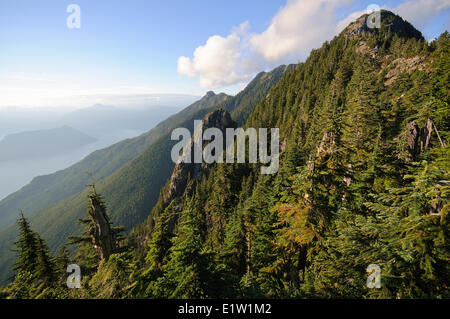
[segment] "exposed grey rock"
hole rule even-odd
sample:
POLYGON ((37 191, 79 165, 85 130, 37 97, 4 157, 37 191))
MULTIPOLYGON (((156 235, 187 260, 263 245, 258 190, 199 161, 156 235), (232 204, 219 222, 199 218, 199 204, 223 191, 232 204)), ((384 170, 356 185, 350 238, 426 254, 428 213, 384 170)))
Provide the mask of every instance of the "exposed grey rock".
POLYGON ((409 58, 399 58, 395 60, 391 63, 392 68, 385 76, 386 81, 384 84, 385 86, 389 86, 393 84, 396 79, 397 79, 399 74, 403 72, 411 73, 417 69, 422 71, 426 70, 426 65, 424 62, 426 56, 417 56, 409 58))
MULTIPOLYGON (((408 22, 404 20, 399 16, 389 11, 385 10, 381 10, 381 27, 388 30, 390 32, 398 34, 400 36, 410 38, 423 39, 422 34, 418 31, 408 22)), ((352 23, 346 28, 344 29, 343 33, 350 38, 357 37, 360 35, 370 32, 374 33, 378 32, 378 28, 369 28, 367 24, 368 14, 365 14, 352 23)))
POLYGON ((89 201, 90 205, 88 213, 89 213, 92 223, 89 233, 92 239, 92 243, 100 259, 101 260, 108 259, 110 255, 114 252, 118 244, 116 240, 114 231, 112 230, 110 222, 106 213, 106 210, 99 200, 97 194, 89 195, 89 201))
POLYGON ((323 136, 320 144, 317 150, 317 157, 322 157, 333 152, 334 151, 335 141, 335 134, 332 132, 325 132, 323 136))
POLYGON ((407 143, 407 150, 409 154, 409 156, 407 160, 407 162, 411 162, 415 157, 418 152, 417 151, 417 142, 419 139, 420 129, 418 125, 414 122, 412 122, 408 124, 406 135, 407 143))
POLYGON ((405 161, 409 163, 415 160, 418 155, 423 152, 427 149, 431 140, 431 136, 433 128, 433 122, 429 118, 425 127, 421 128, 417 125, 414 121, 408 124, 406 133, 407 147, 408 156, 405 161))
MULTIPOLYGON (((184 194, 189 177, 200 179, 203 175, 209 171, 209 165, 202 163, 190 163, 180 162, 176 164, 173 172, 166 192, 163 196, 165 204, 167 204, 175 198, 184 194)), ((231 128, 235 126, 235 124, 228 112, 224 110, 217 110, 210 113, 202 120, 203 131, 209 128, 217 128, 221 130, 224 137, 225 135, 226 128, 231 128)), ((194 143, 199 142, 198 140, 202 137, 197 128, 187 147, 191 149, 191 154, 193 154, 194 143)))

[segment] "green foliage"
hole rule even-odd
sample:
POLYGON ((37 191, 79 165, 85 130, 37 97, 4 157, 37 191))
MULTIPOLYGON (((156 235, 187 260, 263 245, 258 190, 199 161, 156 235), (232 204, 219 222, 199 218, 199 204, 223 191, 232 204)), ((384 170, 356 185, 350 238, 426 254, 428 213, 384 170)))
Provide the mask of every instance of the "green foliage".
POLYGON ((54 259, 50 255, 47 245, 43 239, 36 233, 32 231, 29 223, 22 213, 18 219, 19 233, 19 238, 15 243, 17 249, 13 250, 17 253, 18 257, 14 267, 15 274, 13 283, 9 284, 4 290, 5 297, 10 298, 28 299, 29 298, 53 298, 53 290, 56 286, 55 280, 57 276, 54 259))
MULTIPOLYGON (((0 202, 1 217, 11 215, 21 207, 31 214, 30 218, 38 231, 45 237, 54 252, 65 243, 66 238, 81 232, 81 227, 73 225, 73 221, 83 216, 86 193, 83 189, 90 180, 86 172, 92 172, 96 179, 99 191, 108 198, 108 205, 115 208, 110 213, 113 222, 124 226, 127 231, 144 221, 158 200, 159 190, 163 187, 170 175, 174 166, 170 156, 172 147, 176 141, 171 141, 171 131, 177 127, 185 127, 192 131, 193 121, 202 118, 213 110, 221 108, 228 110, 239 122, 244 122, 257 103, 290 67, 281 66, 271 72, 262 72, 236 97, 208 92, 205 97, 159 124, 147 133, 133 139, 123 141, 103 150, 96 151, 78 163, 67 169, 54 174, 38 178, 18 192, 0 202), (64 218, 60 215, 64 210, 64 218)), ((7 273, 14 256, 7 252, 10 248, 16 231, 14 227, 0 226, 0 253, 0 284, 7 273)))
POLYGON ((88 284, 89 292, 93 297, 103 299, 116 299, 130 297, 129 291, 132 289, 133 285, 131 282, 130 275, 133 270, 130 260, 129 254, 125 253, 111 255, 109 259, 104 261, 99 265, 98 269, 88 284))
POLYGON ((167 263, 162 268, 162 275, 154 282, 149 285, 148 291, 151 291, 151 295, 160 298, 209 298, 218 296, 221 285, 217 274, 214 268, 214 255, 211 250, 204 246, 204 240, 202 227, 203 223, 202 217, 198 209, 198 203, 195 197, 188 204, 186 208, 181 215, 180 225, 176 236, 172 240, 172 245, 170 249, 167 263))
POLYGON ((12 245, 12 241, 17 232, 14 226, 7 227, 9 220, 13 222, 16 211, 20 207, 26 211, 36 228, 48 241, 53 252, 64 244, 67 237, 78 233, 82 228, 73 225, 73 221, 84 216, 84 204, 86 196, 85 187, 90 181, 90 176, 85 172, 91 172, 99 182, 100 191, 113 200, 118 199, 112 203, 117 206, 117 214, 113 213, 116 223, 125 225, 128 229, 142 221, 157 199, 158 191, 162 186, 169 175, 172 168, 171 161, 166 160, 170 155, 165 144, 170 138, 171 128, 182 126, 182 122, 200 112, 198 116, 202 117, 202 110, 209 109, 232 98, 224 94, 209 94, 202 99, 162 122, 147 133, 132 139, 125 140, 102 150, 94 152, 81 161, 66 169, 50 175, 35 178, 30 184, 0 202, 0 242, 4 243, 0 247, 0 283, 7 279, 9 268, 14 256, 8 252, 12 245), (139 185, 145 184, 146 188, 141 187, 135 194, 140 205, 136 207, 130 202, 123 201, 133 191, 135 182, 139 185), (160 181, 152 185, 147 179, 142 179, 142 171, 134 174, 134 167, 151 172, 153 179, 160 181), (129 186, 128 190, 124 187, 121 193, 113 196, 120 183, 129 186), (148 187, 150 195, 144 197, 143 193, 148 187), (134 159, 147 150, 146 156, 134 159), (61 210, 65 211, 65 218, 61 218, 61 210), (117 172, 114 177, 108 177, 117 172), (160 156, 165 156, 163 161, 160 156))
MULTIPOLYGON (((259 82, 242 93, 236 99, 223 102, 223 108, 233 111, 240 122, 249 115, 245 127, 279 127, 281 139, 281 166, 276 175, 260 176, 258 164, 212 164, 201 178, 189 178, 184 194, 168 203, 164 200, 168 187, 155 171, 169 175, 172 168, 161 154, 170 150, 172 144, 164 137, 126 167, 99 184, 113 210, 132 221, 135 214, 154 205, 145 223, 135 228, 128 238, 130 249, 126 252, 113 254, 98 266, 91 263, 92 245, 81 244, 75 258, 92 269, 79 292, 64 293, 42 282, 30 289, 28 283, 47 277, 51 269, 64 269, 59 263, 68 263, 63 250, 52 268, 46 247, 30 229, 23 217, 21 221, 21 236, 17 244, 19 255, 14 283, 0 291, 0 296, 23 298, 33 297, 148 298, 449 298, 449 242, 450 149, 448 145, 449 127, 449 36, 447 32, 429 45, 412 26, 393 14, 383 10, 384 24, 380 30, 348 34, 354 24, 313 52, 305 62, 294 67, 284 67, 271 74, 284 74, 279 81, 259 82), (412 141, 407 125, 413 122, 419 126, 419 148, 413 156, 408 156, 407 144, 412 141), (381 268, 381 288, 369 289, 367 267, 373 263, 381 268), (425 146, 423 133, 431 133, 429 143, 425 146), (429 132, 424 128, 430 119, 434 129, 429 132), (35 255, 28 247, 40 247, 40 253, 35 255)), ((268 74, 259 74, 257 80, 262 81, 268 74)))

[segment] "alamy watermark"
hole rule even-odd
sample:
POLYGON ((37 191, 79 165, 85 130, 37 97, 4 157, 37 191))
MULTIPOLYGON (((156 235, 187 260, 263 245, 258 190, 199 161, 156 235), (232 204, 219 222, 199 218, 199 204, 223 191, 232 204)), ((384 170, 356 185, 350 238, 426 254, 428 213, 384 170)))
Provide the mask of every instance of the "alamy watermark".
POLYGON ((366 282, 368 288, 371 289, 377 288, 377 289, 381 288, 381 268, 376 264, 372 264, 368 266, 366 270, 369 275, 366 282))
POLYGON ((381 28, 381 7, 376 4, 370 4, 367 8, 367 12, 368 16, 366 20, 366 24, 369 29, 373 29, 377 28, 377 29, 381 28))
POLYGON ((254 128, 248 128, 245 130, 241 128, 226 128, 225 133, 226 136, 224 141, 223 132, 217 128, 209 128, 203 131, 203 121, 196 120, 194 123, 194 135, 191 139, 191 134, 189 130, 185 128, 177 128, 172 131, 171 140, 181 140, 172 148, 171 157, 174 163, 205 163, 209 164, 216 163, 245 163, 247 157, 246 146, 248 143, 248 162, 265 164, 260 168, 261 174, 274 174, 278 172, 279 164, 279 128, 274 128, 270 129, 270 156, 268 150, 268 138, 269 130, 261 127, 258 131, 254 128), (204 141, 211 141, 206 145, 204 147, 204 141), (235 156, 235 140, 236 144, 237 156, 235 156))
POLYGON ((71 14, 67 17, 66 22, 66 24, 69 29, 75 29, 73 28, 80 29, 81 27, 81 9, 79 5, 75 4, 70 4, 69 6, 68 4, 66 11, 71 14))
POLYGON ((68 277, 66 282, 69 289, 80 288, 81 288, 81 271, 80 267, 76 264, 72 264, 67 266, 67 268, 66 272, 71 273, 68 277))

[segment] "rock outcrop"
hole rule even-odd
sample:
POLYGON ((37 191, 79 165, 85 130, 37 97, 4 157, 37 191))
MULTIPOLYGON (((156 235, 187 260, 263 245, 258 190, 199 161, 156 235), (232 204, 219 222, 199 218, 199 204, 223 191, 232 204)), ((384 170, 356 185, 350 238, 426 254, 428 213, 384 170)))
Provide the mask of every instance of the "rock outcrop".
POLYGON ((334 133, 332 132, 325 132, 319 145, 316 156, 318 158, 324 157, 329 154, 333 153, 335 147, 336 141, 336 137, 334 133))
MULTIPOLYGON (((399 36, 409 38, 423 39, 422 34, 418 31, 408 22, 404 20, 399 16, 389 11, 381 10, 381 18, 380 20, 381 24, 381 28, 387 29, 390 33, 395 33, 399 36)), ((365 14, 352 23, 343 31, 345 35, 351 38, 356 37, 362 34, 370 32, 377 32, 378 28, 369 28, 367 22, 367 21, 370 16, 371 15, 365 14)))
POLYGON ((118 244, 115 232, 112 228, 108 217, 106 213, 106 208, 105 208, 97 194, 93 194, 89 195, 89 200, 90 206, 88 211, 91 221, 91 226, 89 230, 89 234, 91 237, 93 246, 96 251, 98 255, 100 260, 107 260, 112 253, 117 249, 118 244))
POLYGON ((430 142, 433 128, 433 123, 429 118, 425 127, 421 128, 414 121, 408 124, 406 134, 407 147, 406 149, 408 153, 406 160, 407 163, 414 161, 418 155, 424 151, 428 146, 430 142))
MULTIPOLYGON (((190 163, 180 162, 176 164, 166 191, 163 195, 164 203, 167 204, 175 198, 182 195, 185 191, 189 177, 200 179, 203 174, 207 173, 209 169, 209 165, 205 163, 194 163, 190 163)), ((202 131, 203 131, 209 128, 217 128, 222 131, 224 137, 225 135, 226 128, 234 128, 235 124, 228 112, 220 109, 210 113, 202 120, 202 125, 196 129, 187 147, 191 149, 191 154, 194 154, 194 144, 199 143, 202 136, 202 131)))
POLYGON ((395 60, 390 64, 392 68, 385 76, 386 82, 383 84, 386 86, 390 86, 397 79, 399 74, 403 72, 411 73, 417 69, 422 71, 426 70, 426 65, 424 62, 426 58, 425 56, 416 56, 409 58, 399 58, 395 60))

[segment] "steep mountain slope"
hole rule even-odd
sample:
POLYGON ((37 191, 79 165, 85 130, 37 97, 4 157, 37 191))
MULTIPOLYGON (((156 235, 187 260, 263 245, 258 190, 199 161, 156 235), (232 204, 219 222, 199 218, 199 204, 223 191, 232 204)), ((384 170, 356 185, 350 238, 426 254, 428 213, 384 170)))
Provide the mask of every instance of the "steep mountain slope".
MULTIPOLYGON (((56 298, 312 298, 449 298, 450 180, 450 108, 450 36, 447 31, 435 42, 427 43, 411 25, 391 12, 382 11, 380 29, 369 29, 365 26, 367 15, 363 16, 328 43, 313 51, 306 61, 284 75, 257 104, 246 123, 246 127, 280 127, 281 167, 275 175, 261 175, 258 164, 216 164, 206 167, 198 164, 178 165, 146 222, 135 229, 128 243, 132 245, 124 252, 118 251, 99 264, 99 259, 89 253, 92 245, 81 243, 76 257, 56 259, 63 271, 66 264, 74 262, 91 271, 83 276, 83 289, 65 289, 65 280, 39 286, 51 273, 34 272, 38 278, 29 280, 30 289, 24 288, 23 276, 18 275, 15 282, 0 292, 0 296, 20 296, 56 298), (193 176, 181 179, 186 172, 193 176)), ((161 149, 149 149, 133 164, 140 172, 124 166, 114 179, 125 182, 127 173, 134 178, 147 179, 153 176, 146 166, 166 144, 161 144, 161 149)), ((234 125, 224 110, 214 111, 204 120, 234 125)), ((112 216, 120 202, 107 200, 115 192, 122 192, 117 184, 115 189, 107 190, 108 185, 102 186, 112 216)), ((140 181, 133 190, 127 183, 123 189, 129 193, 146 194, 140 181)), ((19 260, 25 270, 29 263, 19 260)), ((23 219, 22 229, 30 228, 23 219)), ((22 231, 23 239, 30 231, 22 231)))
POLYGON ((269 72, 262 72, 257 75, 253 81, 249 83, 247 87, 242 91, 233 99, 231 99, 221 104, 220 107, 230 112, 233 119, 238 127, 243 125, 254 108, 261 99, 273 85, 277 83, 282 76, 287 72, 294 69, 296 65, 291 64, 289 65, 282 65, 269 72))
MULTIPOLYGON (((169 177, 174 166, 170 156, 172 148, 178 141, 171 141, 171 131, 169 131, 156 141, 139 156, 114 173, 98 183, 97 187, 107 200, 107 205, 115 208, 109 212, 113 222, 124 226, 128 230, 145 219, 157 200, 160 190, 169 177)), ((231 112, 237 108, 246 112, 252 112, 244 110, 254 108, 256 104, 250 104, 255 100, 259 101, 267 92, 270 87, 270 83, 274 84, 288 68, 282 66, 269 73, 262 72, 244 90, 234 97, 228 98, 209 108, 198 108, 198 111, 184 118, 175 126, 187 128, 192 132, 194 120, 201 119, 214 109, 226 109, 231 112), (245 99, 244 96, 256 96, 251 100, 245 99), (270 74, 264 78, 264 74, 270 74)), ((86 193, 84 191, 30 216, 30 220, 34 222, 38 229, 42 227, 44 237, 49 238, 51 247, 55 247, 63 243, 67 238, 57 231, 62 227, 55 225, 71 223, 72 218, 67 218, 70 213, 80 217, 84 215, 86 193), (64 212, 65 218, 59 218, 60 213, 64 212), (59 240, 55 245, 53 238, 59 240)), ((208 92, 205 98, 210 98, 216 95, 212 92, 208 92)))
MULTIPOLYGON (((22 209, 54 250, 66 241, 68 236, 75 234, 81 229, 73 222, 84 215, 86 194, 83 190, 85 185, 90 183, 87 171, 93 172, 98 183, 97 188, 106 196, 108 207, 115 207, 110 212, 113 222, 125 226, 128 231, 138 223, 144 220, 156 202, 161 188, 169 177, 174 165, 170 156, 171 148, 177 141, 171 141, 171 129, 178 127, 185 127, 191 130, 195 119, 200 119, 214 109, 223 108, 232 111, 236 109, 240 110, 239 117, 249 114, 256 104, 279 79, 289 67, 282 66, 270 72, 261 72, 244 90, 234 97, 230 97, 224 94, 217 95, 209 91, 203 99, 160 124, 147 134, 135 139, 122 142, 108 149, 96 152, 72 168, 46 177, 38 178, 18 193, 11 195, 0 203, 0 211, 10 212, 9 219, 17 217, 17 206, 22 209), (41 179, 44 183, 39 187, 41 179), (142 153, 136 157, 138 152, 142 153)), ((14 255, 7 251, 12 247, 13 239, 16 233, 16 226, 11 224, 0 233, 0 275, 4 277, 14 255)))
MULTIPOLYGON (((258 165, 217 164, 201 179, 194 178, 165 188, 146 223, 136 228, 130 241, 137 244, 133 258, 123 255, 121 261, 138 265, 128 285, 134 286, 122 296, 164 298, 297 297, 344 298, 447 298, 450 274, 448 241, 450 237, 449 219, 450 155, 448 143, 450 116, 449 106, 450 36, 446 33, 429 45, 410 24, 390 12, 382 11, 382 28, 374 30, 367 29, 365 14, 329 43, 312 52, 309 58, 292 72, 287 72, 251 113, 245 126, 257 128, 279 127, 281 139, 281 167, 276 175, 260 175, 258 165), (368 265, 381 268, 381 289, 369 289, 366 281, 368 265), (166 202, 170 189, 177 189, 178 196, 166 202)), ((98 271, 96 278, 105 278, 104 271, 111 263, 98 271)))
POLYGON ((202 109, 211 107, 217 104, 225 101, 231 97, 224 94, 207 94, 205 97, 176 114, 163 121, 147 133, 137 137, 120 142, 109 147, 95 152, 89 155, 83 160, 64 170, 49 175, 37 177, 28 185, 24 187, 20 190, 4 199, 0 203, 0 229, 4 228, 12 223, 16 221, 18 209, 22 209, 25 215, 31 214, 79 192, 83 190, 86 184, 91 182, 87 172, 92 173, 96 180, 101 180, 110 175, 115 171, 133 159, 183 119, 202 109))
POLYGON ((47 229, 54 247, 66 241, 68 236, 75 233, 79 230, 71 218, 78 218, 84 216, 79 212, 85 209, 85 200, 82 194, 85 186, 91 182, 88 172, 93 174, 96 181, 101 181, 131 161, 165 134, 178 123, 203 109, 207 109, 224 102, 231 97, 225 94, 216 94, 209 92, 206 96, 159 124, 149 132, 135 138, 122 141, 107 148, 94 152, 81 161, 66 169, 52 174, 35 178, 31 183, 15 193, 0 201, 0 282, 4 282, 9 278, 11 263, 14 257, 11 249, 17 233, 15 222, 18 216, 19 209, 23 211, 25 216, 33 215, 43 226, 50 225, 47 229), (69 199, 58 206, 63 208, 51 217, 47 217, 45 208, 53 205, 67 198, 69 199))

